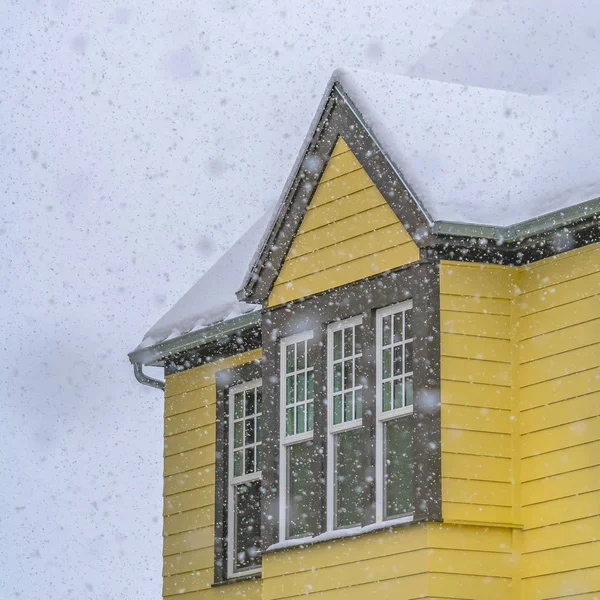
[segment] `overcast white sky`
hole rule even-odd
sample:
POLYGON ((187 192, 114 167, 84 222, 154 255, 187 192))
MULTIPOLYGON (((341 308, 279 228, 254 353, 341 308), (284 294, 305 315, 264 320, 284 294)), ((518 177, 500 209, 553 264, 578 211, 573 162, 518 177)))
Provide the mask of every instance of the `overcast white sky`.
MULTIPOLYGON (((458 17, 476 18, 469 0, 414 2, 403 0, 351 1, 197 0, 94 2, 78 0, 5 0, 0 3, 0 315, 2 319, 0 443, 0 597, 27 599, 143 599, 160 597, 161 567, 162 402, 160 393, 136 384, 126 356, 147 330, 279 194, 333 67, 343 65, 402 73, 422 68, 440 71, 435 43, 448 32, 472 54, 471 27, 455 27, 458 17)), ((548 73, 558 74, 552 54, 537 78, 527 77, 536 92, 552 84, 548 73)), ((570 3, 572 16, 588 41, 595 40, 595 30, 570 3)), ((490 69, 474 70, 483 85, 490 69)), ((453 64, 435 76, 452 78, 453 64)), ((518 35, 531 39, 526 27, 518 35)))

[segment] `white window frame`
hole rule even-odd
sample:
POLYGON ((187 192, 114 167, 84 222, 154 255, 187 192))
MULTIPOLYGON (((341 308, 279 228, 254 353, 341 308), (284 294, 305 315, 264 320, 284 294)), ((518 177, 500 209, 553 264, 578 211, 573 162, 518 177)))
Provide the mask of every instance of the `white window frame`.
MULTIPOLYGON (((241 484, 262 479, 262 471, 257 471, 253 473, 234 477, 234 400, 235 394, 251 389, 262 387, 262 379, 258 378, 229 388, 228 415, 228 493, 227 516, 228 520, 227 541, 227 579, 234 579, 260 573, 263 569, 260 567, 235 571, 235 496, 235 488, 241 484)), ((254 413, 258 416, 262 414, 262 409, 260 413, 254 413)), ((261 441, 263 436, 261 432, 261 441)))
MULTIPOLYGON (((334 333, 341 330, 362 325, 363 321, 363 315, 359 315, 329 324, 327 330, 327 427, 328 431, 327 440, 327 531, 334 531, 335 513, 335 438, 337 434, 362 427, 362 418, 340 423, 334 425, 334 403, 333 399, 334 377, 334 361, 333 353, 334 347, 334 333)), ((363 385, 356 385, 356 362, 355 365, 353 390, 362 389, 363 385)))
MULTIPOLYGON (((384 474, 384 446, 383 442, 384 424, 391 420, 411 414, 414 410, 414 404, 383 412, 382 407, 382 375, 383 367, 382 363, 383 343, 383 318, 401 312, 406 312, 414 307, 411 299, 385 307, 376 311, 376 439, 376 522, 383 522, 384 474)), ((404 341, 412 340, 414 349, 414 337, 404 341)), ((389 521, 393 521, 398 518, 392 517, 389 521)), ((393 356, 392 358, 392 369, 393 367, 393 356)))
MULTIPOLYGON (((286 350, 287 346, 303 341, 313 340, 313 330, 282 338, 280 342, 280 424, 279 465, 279 538, 281 542, 287 539, 287 449, 291 445, 308 441, 313 439, 314 421, 312 430, 286 437, 286 350)), ((305 360, 308 361, 308 344, 307 342, 305 360)), ((314 396, 313 398, 313 412, 314 410, 314 396)))

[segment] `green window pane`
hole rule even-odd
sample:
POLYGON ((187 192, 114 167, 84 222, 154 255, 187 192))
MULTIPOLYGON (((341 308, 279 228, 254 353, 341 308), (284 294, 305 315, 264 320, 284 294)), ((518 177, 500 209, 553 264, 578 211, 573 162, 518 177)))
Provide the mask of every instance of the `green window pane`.
POLYGON ((262 441, 262 429, 261 427, 262 419, 261 415, 256 418, 256 441, 258 442, 262 441))
POLYGON ((234 476, 239 476, 243 475, 243 449, 238 451, 234 452, 234 476))
POLYGON ((260 553, 261 543, 261 481, 254 481, 237 485, 235 489, 234 502, 236 506, 231 508, 234 512, 234 533, 233 537, 235 546, 233 551, 234 563, 234 572, 239 573, 259 567, 261 563, 260 553))
POLYGON ((334 332, 333 337, 333 359, 338 360, 342 358, 342 332, 343 331, 339 330, 334 332))
POLYGON ((342 390, 342 363, 338 363, 334 365, 333 374, 333 388, 334 393, 342 390))
POLYGON ((305 393, 306 373, 301 373, 296 376, 296 382, 297 386, 296 395, 296 402, 303 402, 305 399, 305 393))
POLYGON ((256 471, 260 471, 262 467, 262 445, 258 445, 257 447, 256 445, 256 471))
POLYGON ((297 362, 296 370, 303 370, 305 367, 305 356, 306 342, 303 341, 297 344, 297 355, 296 364, 297 362))
POLYGON ((385 379, 391 377, 391 349, 389 348, 382 351, 382 378, 385 379))
POLYGON ((412 314, 413 314, 412 309, 409 309, 405 311, 405 339, 409 339, 413 337, 412 314))
POLYGON ((395 409, 403 407, 403 383, 402 379, 398 379, 394 381, 394 400, 393 405, 395 409))
POLYGON ((384 346, 391 344, 391 316, 387 316, 382 318, 382 341, 384 346))
POLYGON ((393 339, 394 343, 399 343, 403 338, 403 327, 402 320, 403 314, 400 312, 393 315, 393 339))
POLYGON ((414 463, 413 434, 414 426, 412 417, 397 418, 384 424, 384 518, 394 518, 412 512, 414 508, 414 463))
POLYGON ((405 380, 405 392, 406 396, 405 405, 409 406, 413 405, 413 378, 408 376, 405 380))
POLYGON ((289 407, 286 411, 286 435, 290 436, 294 434, 294 409, 289 407))
POLYGON ((245 474, 250 474, 255 472, 255 460, 254 447, 245 449, 245 474))
POLYGON ((335 465, 334 490, 335 502, 334 525, 336 529, 361 525, 363 514, 363 492, 365 484, 362 465, 362 458, 363 454, 361 428, 341 433, 335 436, 335 465))
POLYGON ((342 422, 342 401, 343 397, 342 394, 336 394, 333 398, 334 405, 333 410, 334 420, 334 424, 338 424, 342 422))
POLYGON ((243 410, 243 399, 244 397, 242 392, 234 394, 234 418, 237 419, 244 417, 243 410))
POLYGON ((256 412, 261 414, 262 410, 262 389, 263 388, 260 387, 256 388, 256 412))
POLYGON ((405 344, 405 372, 412 372, 413 368, 413 343, 412 342, 405 344))
POLYGON ((249 416, 255 414, 255 399, 254 390, 250 389, 245 392, 245 405, 246 415, 249 416))
POLYGON ((353 354, 354 336, 354 332, 352 326, 344 330, 344 357, 352 356, 353 354))
POLYGON ((362 418, 363 411, 363 407, 362 390, 361 391, 360 389, 355 391, 355 418, 358 419, 362 418))
POLYGON ((286 377, 286 404, 294 404, 294 397, 295 379, 293 375, 291 375, 286 377))
POLYGON ((344 422, 351 421, 353 418, 353 397, 352 392, 347 392, 344 396, 344 422))
POLYGON ((317 533, 320 513, 317 507, 317 501, 313 462, 315 451, 313 441, 304 443, 294 444, 287 448, 287 465, 288 469, 287 478, 287 509, 286 520, 287 538, 301 537, 317 533))
POLYGON ((392 406, 392 390, 391 381, 385 381, 382 386, 382 410, 387 411, 391 410, 392 406))
POLYGON ((240 448, 243 444, 243 421, 234 423, 234 448, 240 448))
POLYGON ((354 377, 353 360, 352 359, 344 361, 344 389, 348 389, 354 387, 354 377))
POLYGON ((247 419, 245 422, 245 445, 253 444, 255 441, 254 437, 255 435, 255 423, 254 419, 247 419))
POLYGON ((314 427, 314 406, 313 402, 309 402, 306 407, 307 413, 307 431, 312 431, 314 427))
POLYGON ((307 399, 310 399, 309 400, 314 398, 314 371, 310 370, 307 374, 307 399))
POLYGON ((291 344, 286 347, 286 373, 290 373, 294 371, 295 358, 294 354, 294 346, 295 345, 291 344))
POLYGON ((402 367, 402 363, 403 347, 404 346, 400 345, 393 348, 393 375, 396 376, 403 374, 402 367))
POLYGON ((305 428, 305 405, 300 405, 296 407, 296 433, 304 433, 306 429, 305 428))

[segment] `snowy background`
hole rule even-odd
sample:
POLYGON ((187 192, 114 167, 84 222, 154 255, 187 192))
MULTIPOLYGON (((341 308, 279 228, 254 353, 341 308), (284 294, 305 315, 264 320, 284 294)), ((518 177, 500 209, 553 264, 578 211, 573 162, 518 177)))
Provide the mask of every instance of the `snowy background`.
POLYGON ((1 351, 0 476, 0 599, 147 599, 160 597, 161 569, 162 402, 160 392, 136 384, 127 357, 148 328, 168 309, 279 194, 333 68, 339 65, 429 76, 479 85, 540 93, 567 79, 578 79, 597 64, 598 40, 590 3, 547 1, 543 17, 536 16, 535 0, 520 2, 518 15, 504 2, 378 0, 374 2, 233 0, 84 2, 80 0, 0 0, 0 282, 1 351), (542 23, 546 38, 537 38, 542 23))

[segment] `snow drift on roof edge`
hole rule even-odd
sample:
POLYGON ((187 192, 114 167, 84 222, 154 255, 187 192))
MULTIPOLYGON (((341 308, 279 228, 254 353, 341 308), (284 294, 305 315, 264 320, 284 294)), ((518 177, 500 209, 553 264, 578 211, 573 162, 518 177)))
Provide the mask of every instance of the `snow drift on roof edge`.
POLYGON ((496 226, 512 225, 587 201, 600 196, 600 176, 596 158, 600 152, 600 103, 597 82, 589 79, 550 95, 530 95, 496 89, 472 87, 433 80, 359 70, 337 69, 331 80, 338 81, 362 115, 375 137, 434 220, 496 226))
POLYGON ((249 267, 249 263, 268 223, 271 211, 269 210, 248 229, 242 236, 154 326, 146 334, 137 349, 142 349, 228 319, 259 309, 261 307, 239 302, 235 296, 249 267))

